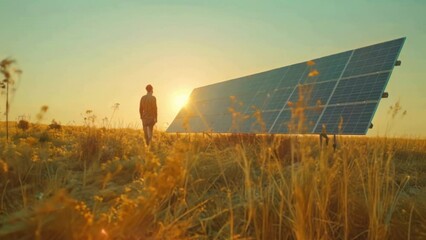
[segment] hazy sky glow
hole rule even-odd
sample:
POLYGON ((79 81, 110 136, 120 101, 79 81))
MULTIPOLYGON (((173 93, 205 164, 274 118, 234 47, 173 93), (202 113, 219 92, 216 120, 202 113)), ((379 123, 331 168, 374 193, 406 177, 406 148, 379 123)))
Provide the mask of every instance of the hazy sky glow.
MULTIPOLYGON (((407 40, 400 56, 403 65, 395 69, 387 88, 391 97, 382 100, 373 120, 375 126, 368 135, 383 135, 387 129, 388 134, 402 136, 426 136, 426 81, 425 76, 426 54, 426 2, 420 0, 338 1, 157 1, 116 0, 90 1, 85 0, 65 1, 50 0, 46 1, 0 0, 0 59, 10 56, 16 59, 23 72, 22 78, 11 107, 11 120, 20 115, 31 115, 32 121, 42 105, 49 105, 49 111, 45 118, 45 123, 55 119, 65 124, 69 123, 82 124, 82 113, 89 109, 94 111, 100 124, 102 118, 111 116, 113 103, 120 103, 120 108, 114 117, 115 126, 139 126, 138 106, 140 97, 145 93, 144 86, 149 83, 153 85, 159 108, 159 127, 163 128, 172 121, 178 110, 174 101, 190 94, 193 88, 287 65, 351 49, 406 36, 407 40), (399 101, 408 116, 391 121, 387 113, 389 106, 399 101)), ((6 110, 1 104, 0 113, 6 110)))

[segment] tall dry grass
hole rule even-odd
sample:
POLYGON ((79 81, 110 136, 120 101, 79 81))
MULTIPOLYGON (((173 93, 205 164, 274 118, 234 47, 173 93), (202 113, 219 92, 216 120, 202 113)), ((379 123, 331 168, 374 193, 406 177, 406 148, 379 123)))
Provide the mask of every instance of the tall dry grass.
MULTIPOLYGON (((9 239, 382 239, 420 239, 426 237, 425 216, 426 169, 424 165, 426 154, 426 140, 360 137, 339 137, 336 151, 332 146, 320 145, 318 136, 300 135, 296 134, 285 136, 263 134, 257 135, 224 135, 170 134, 156 132, 154 141, 149 147, 144 144, 141 132, 136 130, 96 128, 94 115, 89 111, 85 127, 65 127, 54 129, 36 124, 24 132, 16 129, 10 142, 0 141, 1 200, 0 205, 0 238, 9 239)), ((301 97, 293 106, 289 128, 291 133, 304 133, 307 125, 304 111, 308 98, 301 97)), ((238 125, 249 117, 234 112, 237 118, 232 125, 238 125)), ((266 129, 257 110, 254 115, 262 129, 266 129)))
POLYGON ((180 135, 157 132, 155 141, 149 148, 144 145, 141 132, 129 129, 98 129, 91 127, 63 127, 63 130, 43 130, 31 129, 24 134, 15 133, 12 143, 0 142, 1 203, 0 239, 371 239, 421 239, 426 237, 425 219, 426 175, 424 165, 426 154, 426 140, 354 137, 339 137, 339 147, 335 152, 331 146, 320 146, 317 136, 293 136, 180 135), (47 131, 49 141, 39 141, 44 138, 47 131))

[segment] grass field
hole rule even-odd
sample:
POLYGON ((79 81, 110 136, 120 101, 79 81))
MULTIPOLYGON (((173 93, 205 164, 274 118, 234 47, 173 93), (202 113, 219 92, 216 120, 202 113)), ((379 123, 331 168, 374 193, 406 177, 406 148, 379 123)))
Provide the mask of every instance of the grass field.
POLYGON ((334 152, 331 146, 320 147, 317 136, 293 136, 181 135, 156 132, 153 144, 149 148, 144 145, 141 131, 128 129, 102 129, 91 127, 64 127, 60 130, 49 130, 43 126, 35 126, 25 132, 15 129, 8 144, 2 135, 0 147, 0 239, 426 239, 426 140, 360 137, 338 137, 339 148, 334 152))

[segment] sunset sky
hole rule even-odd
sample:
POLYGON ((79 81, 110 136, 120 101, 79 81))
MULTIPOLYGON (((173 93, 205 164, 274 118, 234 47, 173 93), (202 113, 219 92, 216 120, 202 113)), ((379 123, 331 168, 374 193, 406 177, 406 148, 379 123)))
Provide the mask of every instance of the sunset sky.
MULTIPOLYGON (((157 98, 159 110, 158 128, 164 129, 173 119, 181 106, 175 103, 189 95, 193 88, 320 57, 401 37, 408 37, 401 53, 402 66, 395 68, 386 91, 390 94, 389 99, 382 99, 373 121, 375 128, 369 131, 369 135, 426 136, 426 13, 426 2, 421 0, 293 1, 186 1, 164 1, 110 0, 94 1, 82 0, 66 1, 0 0, 0 59, 11 57, 16 59, 23 73, 11 106, 11 121, 22 115, 30 116, 32 122, 36 121, 36 115, 43 104, 50 107, 43 121, 49 123, 53 118, 64 124, 83 124, 82 114, 89 109, 94 111, 100 124, 102 118, 111 116, 115 102, 121 104, 113 120, 117 127, 140 127, 138 108, 140 98, 145 92, 145 86, 150 83, 154 86, 154 94, 157 98), (398 101, 407 112, 405 117, 392 120, 388 112, 389 107, 398 101)), ((2 99, 0 107, 3 122, 5 108, 2 99)))

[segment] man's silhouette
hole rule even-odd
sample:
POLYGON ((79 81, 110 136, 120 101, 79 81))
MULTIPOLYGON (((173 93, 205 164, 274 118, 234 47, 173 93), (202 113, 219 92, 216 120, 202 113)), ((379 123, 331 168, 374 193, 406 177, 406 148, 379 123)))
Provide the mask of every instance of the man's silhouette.
POLYGON ((156 99, 153 95, 153 88, 150 84, 146 86, 146 88, 147 94, 142 97, 140 101, 140 107, 139 111, 140 113, 140 117, 142 121, 145 140, 146 144, 149 145, 151 141, 153 133, 153 128, 155 124, 157 121, 157 108, 156 99))

